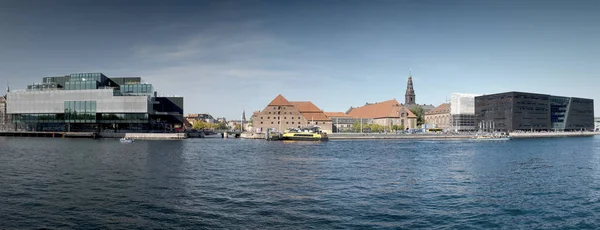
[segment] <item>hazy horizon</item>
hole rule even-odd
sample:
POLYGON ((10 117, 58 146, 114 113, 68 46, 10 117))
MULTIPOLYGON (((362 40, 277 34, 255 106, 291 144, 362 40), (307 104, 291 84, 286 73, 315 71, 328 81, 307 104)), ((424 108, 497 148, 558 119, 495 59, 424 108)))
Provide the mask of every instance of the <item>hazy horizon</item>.
POLYGON ((519 91, 595 99, 595 116, 600 114, 599 70, 600 50, 596 43, 600 38, 600 5, 593 1, 416 1, 122 1, 59 1, 27 0, 23 1, 0 1, 0 86, 4 89, 8 81, 12 89, 23 89, 29 84, 41 82, 42 77, 88 72, 100 72, 110 77, 140 77, 152 84, 161 95, 177 95, 185 97, 185 113, 209 113, 215 117, 239 119, 244 108, 248 119, 254 110, 261 110, 280 93, 291 101, 310 101, 326 112, 339 112, 371 102, 396 99, 403 104, 409 68, 412 72, 417 103, 438 105, 445 102, 451 93, 493 94, 508 91, 519 91))

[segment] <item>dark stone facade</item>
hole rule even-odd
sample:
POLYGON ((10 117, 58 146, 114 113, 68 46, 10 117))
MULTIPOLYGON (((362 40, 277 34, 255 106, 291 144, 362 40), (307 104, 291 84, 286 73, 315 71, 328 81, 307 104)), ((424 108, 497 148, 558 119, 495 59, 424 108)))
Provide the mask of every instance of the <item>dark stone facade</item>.
POLYGON ((517 130, 534 131, 563 131, 586 130, 593 130, 594 126, 593 121, 594 111, 592 99, 552 96, 552 95, 517 92, 508 92, 502 93, 475 97, 475 121, 479 130, 490 131, 513 131, 517 130))

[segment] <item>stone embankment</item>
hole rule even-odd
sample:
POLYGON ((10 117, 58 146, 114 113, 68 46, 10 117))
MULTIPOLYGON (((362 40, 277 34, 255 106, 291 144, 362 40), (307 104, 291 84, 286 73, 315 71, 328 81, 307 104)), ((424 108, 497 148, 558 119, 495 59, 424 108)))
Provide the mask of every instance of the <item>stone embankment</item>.
POLYGON ((241 138, 248 139, 265 139, 265 134, 263 133, 242 133, 241 136, 241 138))
POLYGON ((126 133, 124 137, 129 138, 137 140, 175 140, 186 139, 187 137, 186 133, 126 133))
POLYGON ((449 140, 452 139, 468 139, 474 136, 472 135, 456 135, 434 134, 384 134, 386 133, 381 134, 377 133, 333 133, 328 135, 329 139, 332 140, 357 139, 434 139, 432 140, 445 139, 449 140))
POLYGON ((63 138, 97 138, 99 137, 98 133, 90 132, 48 132, 26 131, 0 131, 0 136, 4 136, 27 137, 40 137, 63 138))
POLYGON ((582 137, 589 136, 600 135, 600 132, 533 132, 529 133, 509 133, 512 138, 542 138, 561 137, 582 137))

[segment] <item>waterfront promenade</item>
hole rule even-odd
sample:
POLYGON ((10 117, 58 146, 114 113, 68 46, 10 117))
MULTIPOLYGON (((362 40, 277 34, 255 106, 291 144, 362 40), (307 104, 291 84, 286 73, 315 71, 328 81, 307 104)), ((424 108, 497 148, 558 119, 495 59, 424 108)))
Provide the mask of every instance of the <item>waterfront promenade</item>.
MULTIPOLYGON (((152 140, 175 140, 189 138, 185 133, 109 133, 103 132, 99 133, 89 132, 42 132, 20 131, 0 131, 0 136, 33 137, 68 138, 118 138, 127 137, 135 139, 152 140)), ((329 140, 351 140, 374 139, 407 139, 440 140, 444 139, 449 140, 469 139, 475 137, 476 133, 442 134, 425 133, 417 134, 374 133, 332 133, 328 134, 329 140)), ((513 139, 533 138, 575 137, 600 135, 600 132, 514 132, 509 134, 513 139)), ((249 139, 265 139, 264 133, 242 133, 240 138, 249 139)))
POLYGON ((61 138, 122 138, 124 137, 141 140, 173 140, 186 139, 188 134, 184 133, 121 133, 99 132, 101 133, 93 132, 44 132, 22 131, 0 131, 0 136, 28 137, 38 137, 61 138))
POLYGON ((334 140, 342 140, 347 139, 345 140, 356 139, 466 139, 471 138, 475 136, 474 134, 453 134, 455 135, 449 134, 406 134, 384 133, 333 133, 328 135, 329 139, 334 140))
MULTIPOLYGON (((441 140, 443 139, 450 140, 469 139, 475 137, 476 133, 448 134, 432 134, 428 133, 420 134, 406 134, 384 133, 333 133, 328 134, 329 140, 351 140, 374 139, 412 139, 419 140, 417 139, 430 140, 441 140)), ((599 135, 599 132, 547 132, 543 133, 539 132, 537 133, 510 133, 510 136, 514 138, 539 138, 562 137, 577 137, 599 135)), ((247 139, 264 139, 264 134, 258 133, 245 133, 240 137, 247 139)))

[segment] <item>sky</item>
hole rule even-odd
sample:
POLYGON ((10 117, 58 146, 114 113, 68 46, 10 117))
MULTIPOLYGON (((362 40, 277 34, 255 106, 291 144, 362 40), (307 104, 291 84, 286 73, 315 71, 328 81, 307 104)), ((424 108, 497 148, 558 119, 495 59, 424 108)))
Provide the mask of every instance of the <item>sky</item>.
POLYGON ((311 101, 326 112, 338 112, 367 103, 395 99, 403 103, 409 69, 412 73, 417 103, 438 105, 445 102, 453 92, 487 94, 509 91, 521 91, 595 99, 595 115, 600 117, 600 45, 600 4, 596 1, 558 1, 554 0, 496 1, 431 0, 327 1, 194 1, 115 0, 93 1, 0 0, 0 87, 14 89, 25 88, 27 84, 42 82, 42 77, 82 73, 100 72, 110 77, 140 77, 153 85, 160 95, 184 96, 184 113, 209 113, 215 117, 239 120, 244 109, 248 119, 252 111, 261 110, 280 93, 291 101, 311 101))

